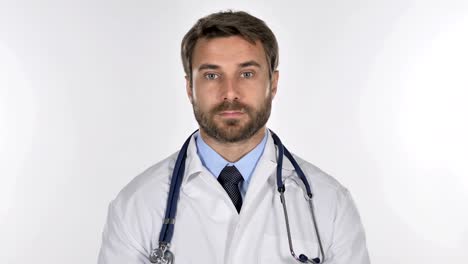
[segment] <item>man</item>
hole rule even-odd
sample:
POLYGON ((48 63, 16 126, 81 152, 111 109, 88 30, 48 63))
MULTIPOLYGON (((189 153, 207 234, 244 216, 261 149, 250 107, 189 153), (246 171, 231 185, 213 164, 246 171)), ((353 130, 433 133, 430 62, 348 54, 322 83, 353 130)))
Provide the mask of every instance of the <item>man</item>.
MULTIPOLYGON (((157 254, 172 258, 166 251, 152 251, 163 245, 159 240, 162 224, 175 229, 168 249, 174 256, 174 263, 269 263, 298 263, 291 253, 285 219, 276 180, 279 147, 273 142, 273 133, 266 128, 272 101, 276 94, 278 79, 278 46, 274 35, 264 22, 244 12, 228 12, 215 13, 201 19, 191 28, 182 41, 182 59, 186 77, 186 89, 200 130, 189 139, 186 154, 183 178, 181 182, 175 219, 165 219, 165 212, 172 175, 179 152, 146 170, 124 188, 110 205, 99 258, 99 264, 134 263, 166 263, 167 259, 154 259, 157 254)), ((317 258, 323 263, 345 264, 345 263, 369 264, 364 232, 358 213, 348 191, 335 180, 309 163, 294 156, 310 183, 313 195, 312 211, 305 193, 306 189, 291 161, 285 158, 281 169, 288 215, 290 237, 296 258, 304 261, 317 258)))

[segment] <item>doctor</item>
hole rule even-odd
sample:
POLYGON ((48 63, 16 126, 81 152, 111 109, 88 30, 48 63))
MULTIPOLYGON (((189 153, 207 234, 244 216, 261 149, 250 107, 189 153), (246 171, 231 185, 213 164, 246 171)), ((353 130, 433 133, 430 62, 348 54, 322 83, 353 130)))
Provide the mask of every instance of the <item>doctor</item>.
POLYGON ((127 185, 109 205, 107 222, 104 229, 98 263, 103 264, 169 263, 186 264, 244 264, 263 263, 267 264, 284 263, 317 262, 331 264, 366 264, 370 262, 366 246, 365 236, 358 212, 349 192, 333 178, 308 162, 294 156, 308 181, 313 195, 310 204, 305 185, 298 176, 298 171, 288 158, 284 158, 280 170, 284 187, 284 199, 288 217, 285 218, 283 205, 277 186, 277 172, 279 147, 273 140, 274 133, 265 127, 270 114, 272 101, 276 94, 278 79, 278 47, 275 36, 263 21, 244 12, 228 12, 215 13, 201 19, 188 31, 182 42, 182 59, 186 77, 186 89, 200 130, 188 139, 183 177, 181 181, 175 219, 164 220, 171 181, 178 152, 146 170, 127 185), (154 259, 154 251, 161 246, 160 237, 162 224, 170 225, 174 231, 167 253, 170 258, 154 259), (291 251, 291 245, 294 249, 295 258, 291 251))

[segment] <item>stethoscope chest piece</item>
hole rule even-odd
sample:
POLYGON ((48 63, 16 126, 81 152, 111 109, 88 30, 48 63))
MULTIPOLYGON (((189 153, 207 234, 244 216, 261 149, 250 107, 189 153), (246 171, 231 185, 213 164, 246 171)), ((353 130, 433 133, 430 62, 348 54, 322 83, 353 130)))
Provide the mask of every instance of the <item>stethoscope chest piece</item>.
POLYGON ((150 259, 151 263, 162 264, 170 264, 174 263, 174 257, 173 253, 169 250, 169 246, 167 244, 161 243, 159 247, 154 249, 153 250, 150 255, 150 259))

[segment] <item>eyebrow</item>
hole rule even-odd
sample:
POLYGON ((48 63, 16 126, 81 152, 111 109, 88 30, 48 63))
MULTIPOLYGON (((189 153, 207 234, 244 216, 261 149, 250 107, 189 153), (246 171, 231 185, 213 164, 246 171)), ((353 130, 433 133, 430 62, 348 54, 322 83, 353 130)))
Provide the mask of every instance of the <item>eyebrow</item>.
POLYGON ((239 64, 239 67, 243 68, 245 67, 254 66, 260 68, 261 68, 261 65, 257 62, 253 60, 252 60, 242 63, 239 64))
MULTIPOLYGON (((206 63, 208 64, 203 64, 198 67, 198 71, 207 70, 214 70, 222 68, 218 65, 214 64, 210 64, 206 63)), ((253 66, 260 68, 261 68, 261 65, 257 62, 255 60, 252 60, 238 64, 239 67, 242 68, 253 66)))
POLYGON ((198 69, 199 71, 209 69, 219 69, 220 67, 220 66, 213 64, 203 64, 199 66, 198 69))

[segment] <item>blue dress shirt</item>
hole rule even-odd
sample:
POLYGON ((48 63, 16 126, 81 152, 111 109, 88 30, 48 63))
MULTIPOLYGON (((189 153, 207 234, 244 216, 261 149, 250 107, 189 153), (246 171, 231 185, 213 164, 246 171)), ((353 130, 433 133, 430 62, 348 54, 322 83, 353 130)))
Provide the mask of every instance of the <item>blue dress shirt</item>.
POLYGON ((208 145, 202 138, 199 131, 195 134, 195 138, 197 147, 197 153, 201 159, 202 163, 212 174, 216 178, 217 178, 225 166, 235 166, 239 171, 244 179, 244 181, 240 189, 241 194, 243 199, 246 193, 254 170, 259 160, 262 155, 265 148, 269 131, 267 129, 264 137, 260 143, 252 150, 236 162, 232 163, 226 160, 208 145))

